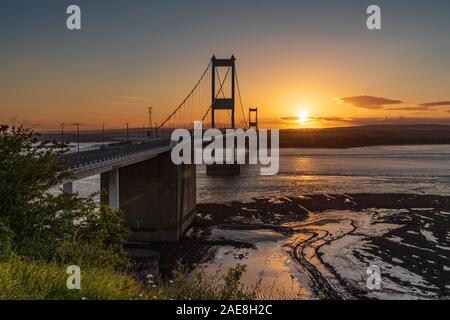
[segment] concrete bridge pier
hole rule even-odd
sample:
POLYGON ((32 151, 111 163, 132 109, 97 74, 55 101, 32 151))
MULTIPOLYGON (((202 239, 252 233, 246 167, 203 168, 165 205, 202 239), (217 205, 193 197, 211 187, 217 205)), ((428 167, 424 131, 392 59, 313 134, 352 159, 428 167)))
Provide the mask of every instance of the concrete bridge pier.
MULTIPOLYGON (((220 164, 216 163, 210 164, 206 166, 206 171, 207 175, 214 176, 236 176, 240 175, 241 167, 237 162, 236 154, 238 154, 235 147, 233 151, 225 148, 223 151, 215 151, 217 152, 221 152, 223 159, 227 159, 227 154, 232 154, 234 158, 234 163, 227 164, 223 163, 220 164)), ((226 139, 223 139, 222 144, 226 146, 226 139)))
POLYGON ((73 186, 73 182, 69 181, 71 182, 67 182, 63 184, 63 192, 68 194, 72 194, 74 193, 73 186))
POLYGON ((102 190, 106 191, 106 194, 102 195, 102 203, 108 204, 111 208, 116 209, 120 209, 120 200, 119 177, 119 169, 115 168, 110 171, 101 174, 101 186, 102 190))
POLYGON ((240 175, 240 165, 238 164, 213 164, 211 165, 207 165, 206 168, 207 175, 214 176, 235 176, 240 175))
POLYGON ((130 242, 169 241, 176 241, 188 231, 195 217, 196 209, 196 165, 181 165, 177 166, 172 163, 169 152, 164 152, 153 158, 144 161, 114 169, 101 174, 101 188, 107 192, 102 195, 102 202, 108 204, 114 208, 120 208, 125 214, 126 223, 133 233, 130 237, 130 242))

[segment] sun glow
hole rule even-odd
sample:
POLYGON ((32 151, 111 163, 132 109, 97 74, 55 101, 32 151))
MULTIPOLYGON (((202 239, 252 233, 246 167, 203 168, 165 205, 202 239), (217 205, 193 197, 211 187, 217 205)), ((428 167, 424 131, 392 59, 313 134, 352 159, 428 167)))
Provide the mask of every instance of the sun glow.
POLYGON ((298 115, 299 123, 304 124, 302 123, 306 123, 309 119, 309 115, 308 111, 304 110, 301 110, 298 115))

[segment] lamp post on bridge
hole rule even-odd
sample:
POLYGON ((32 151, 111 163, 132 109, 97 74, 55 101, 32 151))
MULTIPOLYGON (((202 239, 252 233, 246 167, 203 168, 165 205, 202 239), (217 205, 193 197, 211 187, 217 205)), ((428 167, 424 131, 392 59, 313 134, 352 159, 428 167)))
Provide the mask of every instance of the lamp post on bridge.
POLYGON ((129 141, 129 123, 126 123, 126 140, 128 144, 129 141))
POLYGON ((63 154, 64 151, 64 127, 65 123, 63 123, 65 122, 61 123, 61 150, 63 154))
POLYGON ((74 123, 73 125, 77 127, 77 151, 79 154, 80 150, 80 123, 74 123))
POLYGON ((104 146, 105 142, 105 123, 102 123, 102 146, 104 146))
POLYGON ((153 107, 148 107, 148 117, 149 115, 148 122, 149 137, 151 140, 152 128, 152 111, 153 107))

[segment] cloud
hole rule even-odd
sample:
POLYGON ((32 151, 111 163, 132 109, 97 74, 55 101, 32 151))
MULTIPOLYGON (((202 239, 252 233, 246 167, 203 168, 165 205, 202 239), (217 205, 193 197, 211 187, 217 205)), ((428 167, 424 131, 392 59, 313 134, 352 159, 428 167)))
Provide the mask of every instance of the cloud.
MULTIPOLYGON (((318 127, 339 126, 356 126, 378 124, 441 124, 450 125, 450 118, 440 117, 436 116, 432 117, 420 117, 416 115, 426 112, 430 115, 434 112, 440 113, 445 112, 450 113, 450 110, 443 110, 436 107, 443 106, 450 106, 450 101, 445 101, 431 102, 419 104, 414 103, 408 104, 400 100, 364 95, 359 96, 355 96, 339 98, 334 99, 337 103, 349 106, 368 109, 379 110, 384 110, 386 115, 390 115, 389 111, 404 111, 405 115, 409 114, 409 117, 365 117, 358 118, 326 116, 310 117, 307 124, 318 127)), ((299 120, 299 116, 285 116, 278 119, 274 119, 269 123, 272 125, 291 126, 299 120)))
POLYGON ((387 124, 396 124, 400 125, 401 124, 405 125, 426 124, 435 124, 450 125, 450 118, 430 118, 408 117, 388 117, 382 118, 370 117, 365 118, 357 118, 351 119, 350 124, 358 126, 364 125, 387 124))
POLYGON ((446 106, 450 106, 450 101, 437 101, 439 102, 434 102, 424 103, 419 106, 421 106, 431 108, 429 107, 446 106))
POLYGON ((361 95, 363 96, 359 96, 345 97, 336 99, 338 103, 344 104, 355 107, 369 109, 382 109, 389 105, 400 104, 404 101, 390 99, 386 98, 370 96, 366 95, 361 95))
MULTIPOLYGON (((324 116, 326 117, 309 117, 307 123, 310 125, 318 124, 327 125, 331 123, 333 124, 336 123, 350 123, 354 120, 347 118, 338 117, 334 117, 330 116, 328 117, 324 116)), ((300 119, 299 117, 295 116, 285 116, 278 119, 282 121, 270 121, 271 124, 289 124, 298 123, 300 119)), ((266 123, 270 123, 268 122, 266 121, 266 123)))
POLYGON ((312 119, 319 121, 332 122, 336 122, 349 123, 353 122, 353 119, 349 118, 337 117, 315 117, 312 119))
POLYGON ((406 105, 402 105, 404 102, 400 100, 391 99, 387 98, 377 97, 366 95, 362 95, 360 96, 356 96, 339 98, 335 99, 338 103, 343 104, 354 107, 376 110, 406 111, 439 111, 438 109, 434 109, 435 107, 444 106, 450 106, 450 101, 441 101, 418 104, 406 105), (393 105, 399 105, 401 106, 391 106, 393 105))
POLYGON ((430 110, 430 107, 428 106, 418 105, 420 106, 412 106, 394 107, 388 108, 388 110, 403 111, 425 111, 430 110))
MULTIPOLYGON (((450 126, 450 110, 448 110, 449 116, 445 117, 409 117, 405 116, 391 117, 357 117, 353 118, 349 117, 329 116, 317 117, 309 117, 308 126, 318 128, 323 127, 325 128, 330 127, 348 127, 357 126, 380 125, 446 125, 450 126)), ((280 118, 265 119, 260 122, 268 128, 289 129, 300 127, 298 123, 298 117, 285 116, 280 118)))
POLYGON ((298 121, 299 119, 299 117, 295 116, 291 116, 293 117, 281 117, 280 119, 284 121, 298 121))
POLYGON ((439 111, 438 109, 434 109, 435 107, 444 106, 450 106, 450 101, 438 101, 440 102, 435 102, 423 103, 415 106, 411 106, 399 107, 389 108, 389 110, 393 110, 416 111, 439 111))
MULTIPOLYGON (((395 117, 365 117, 353 118, 335 117, 329 116, 331 117, 311 117, 310 120, 320 123, 325 124, 325 122, 337 124, 348 124, 354 126, 366 125, 381 124, 443 124, 450 125, 450 118, 438 118, 416 117, 401 117, 403 116, 395 117)), ((284 117, 280 120, 286 121, 290 121, 299 118, 295 117, 284 117)), ((446 112, 450 113, 450 109, 446 112)))

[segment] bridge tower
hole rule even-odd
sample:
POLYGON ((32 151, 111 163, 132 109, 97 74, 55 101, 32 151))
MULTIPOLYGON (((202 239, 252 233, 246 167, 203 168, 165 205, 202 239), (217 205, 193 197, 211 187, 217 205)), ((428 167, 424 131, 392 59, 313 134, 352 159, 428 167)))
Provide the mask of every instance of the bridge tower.
MULTIPOLYGON (((211 60, 212 77, 212 93, 211 116, 211 124, 212 128, 216 128, 215 117, 215 111, 224 110, 230 111, 231 117, 231 126, 228 128, 235 129, 235 92, 236 70, 235 57, 233 54, 230 59, 217 59, 214 55, 211 60), (224 68, 222 67, 229 68, 227 75, 231 70, 231 97, 227 97, 223 91, 223 86, 222 79, 219 78, 220 85, 218 93, 216 90, 216 76, 217 68, 224 68), (222 98, 218 98, 220 94, 222 94, 222 98)), ((211 164, 206 166, 206 171, 208 175, 223 176, 236 175, 240 175, 240 165, 236 163, 232 164, 211 164)), ((227 79, 223 79, 224 83, 227 79)))
POLYGON ((257 130, 258 130, 258 108, 249 108, 249 128, 253 128, 257 130), (253 119, 252 117, 253 115, 253 119))
MULTIPOLYGON (((235 76, 236 72, 235 67, 235 59, 234 55, 229 59, 218 59, 213 55, 211 60, 212 72, 212 94, 211 117, 211 122, 212 128, 215 128, 215 110, 231 110, 231 128, 234 129, 235 127, 235 76), (231 68, 231 97, 218 98, 219 93, 216 92, 216 69, 222 67, 226 67, 231 68)), ((219 90, 222 90, 222 85, 221 83, 219 90)))

